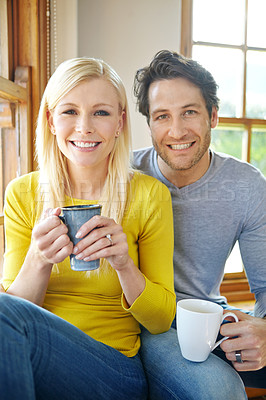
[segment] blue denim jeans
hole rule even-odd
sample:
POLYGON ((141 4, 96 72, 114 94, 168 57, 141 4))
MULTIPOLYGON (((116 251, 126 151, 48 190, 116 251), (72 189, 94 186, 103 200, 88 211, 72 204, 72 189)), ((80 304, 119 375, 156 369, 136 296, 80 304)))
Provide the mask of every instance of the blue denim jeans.
POLYGON ((240 377, 234 368, 218 357, 211 353, 207 360, 201 363, 192 362, 183 358, 178 342, 176 329, 173 326, 169 331, 158 335, 152 335, 146 329, 142 328, 141 340, 142 342, 140 353, 141 357, 148 381, 149 391, 148 399, 153 400, 242 400, 247 398, 244 386, 240 377))
POLYGON ((79 400, 86 399, 99 400, 106 399, 111 400, 138 399, 147 399, 147 383, 139 355, 129 358, 113 348, 93 339, 69 323, 47 311, 25 300, 6 294, 0 294, 0 398, 7 400, 30 400, 34 399, 57 400, 79 400))

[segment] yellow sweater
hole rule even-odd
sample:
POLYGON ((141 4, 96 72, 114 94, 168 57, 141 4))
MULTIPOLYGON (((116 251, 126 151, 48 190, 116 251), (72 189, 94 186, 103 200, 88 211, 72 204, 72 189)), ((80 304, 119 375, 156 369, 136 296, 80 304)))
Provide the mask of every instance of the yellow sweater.
MULTIPOLYGON (((118 350, 127 356, 132 357, 137 353, 140 346, 140 323, 152 333, 160 333, 168 330, 175 315, 175 297, 173 279, 173 225, 171 199, 168 189, 161 183, 155 179, 136 172, 130 184, 130 203, 122 222, 123 229, 127 236, 130 256, 145 276, 146 286, 142 294, 138 297, 130 308, 127 307, 116 272, 111 267, 107 269, 89 272, 79 272, 71 270, 68 256, 62 263, 54 265, 50 279, 43 307, 48 310, 68 321, 92 337, 118 350)), ((38 195, 38 186, 39 172, 34 172, 16 179, 10 183, 6 191, 5 208, 5 222, 6 248, 4 264, 3 285, 6 291, 17 275, 23 263, 30 244, 32 230, 40 215, 40 204, 36 199, 38 195)), ((94 204, 96 201, 89 201, 74 199, 74 204, 94 204)), ((73 204, 70 198, 66 197, 66 205, 73 204)))

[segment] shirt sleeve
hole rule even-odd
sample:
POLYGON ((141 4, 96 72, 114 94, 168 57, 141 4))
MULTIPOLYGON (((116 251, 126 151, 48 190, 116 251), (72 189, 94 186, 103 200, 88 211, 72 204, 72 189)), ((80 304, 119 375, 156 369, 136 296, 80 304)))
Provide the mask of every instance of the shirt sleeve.
POLYGON ((244 266, 249 283, 251 291, 255 294, 256 302, 254 310, 254 315, 258 317, 263 317, 266 313, 266 180, 258 171, 257 176, 254 176, 249 189, 249 198, 247 204, 247 208, 245 222, 243 225, 239 240, 239 245, 244 266))
POLYGON ((146 283, 145 289, 129 309, 123 296, 122 297, 122 304, 124 308, 131 312, 136 320, 152 333, 161 333, 169 329, 175 315, 176 307, 176 298, 174 289, 173 268, 173 257, 174 243, 173 222, 172 205, 170 193, 167 187, 153 178, 148 178, 154 183, 149 191, 149 195, 146 201, 144 201, 142 192, 141 200, 142 214, 142 228, 139 235, 138 245, 139 247, 139 267, 144 275, 146 283))

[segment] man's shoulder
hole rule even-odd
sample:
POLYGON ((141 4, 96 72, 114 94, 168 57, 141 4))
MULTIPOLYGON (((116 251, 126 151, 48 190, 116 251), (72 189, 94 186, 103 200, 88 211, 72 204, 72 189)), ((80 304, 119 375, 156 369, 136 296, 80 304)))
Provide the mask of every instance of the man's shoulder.
POLYGON ((134 168, 135 168, 142 171, 142 172, 147 174, 151 174, 154 169, 154 155, 155 151, 153 147, 147 147, 149 148, 144 148, 136 150, 133 151, 133 164, 134 168))
POLYGON ((144 160, 150 160, 153 156, 155 151, 153 146, 149 147, 147 147, 139 149, 133 151, 133 156, 134 162, 141 162, 144 160))
POLYGON ((213 152, 214 158, 214 166, 217 171, 221 170, 222 175, 225 179, 226 174, 231 180, 235 179, 238 180, 243 178, 246 181, 264 181, 266 184, 266 180, 265 178, 259 169, 247 162, 243 161, 225 153, 213 152))

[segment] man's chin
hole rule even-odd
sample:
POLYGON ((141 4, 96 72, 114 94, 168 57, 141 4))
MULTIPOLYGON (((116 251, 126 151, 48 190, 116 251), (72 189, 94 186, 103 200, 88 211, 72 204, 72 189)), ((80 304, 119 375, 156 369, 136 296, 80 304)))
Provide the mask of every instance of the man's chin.
POLYGON ((166 154, 160 154, 158 153, 162 161, 170 168, 175 171, 184 171, 188 170, 194 166, 196 162, 195 161, 194 159, 191 159, 191 157, 187 157, 183 155, 179 155, 176 157, 170 157, 166 154))
POLYGON ((171 163, 171 162, 167 164, 169 168, 170 167, 173 170, 178 172, 179 171, 187 171, 191 169, 195 164, 191 163, 187 164, 186 163, 182 163, 182 165, 181 165, 177 163, 171 163))

